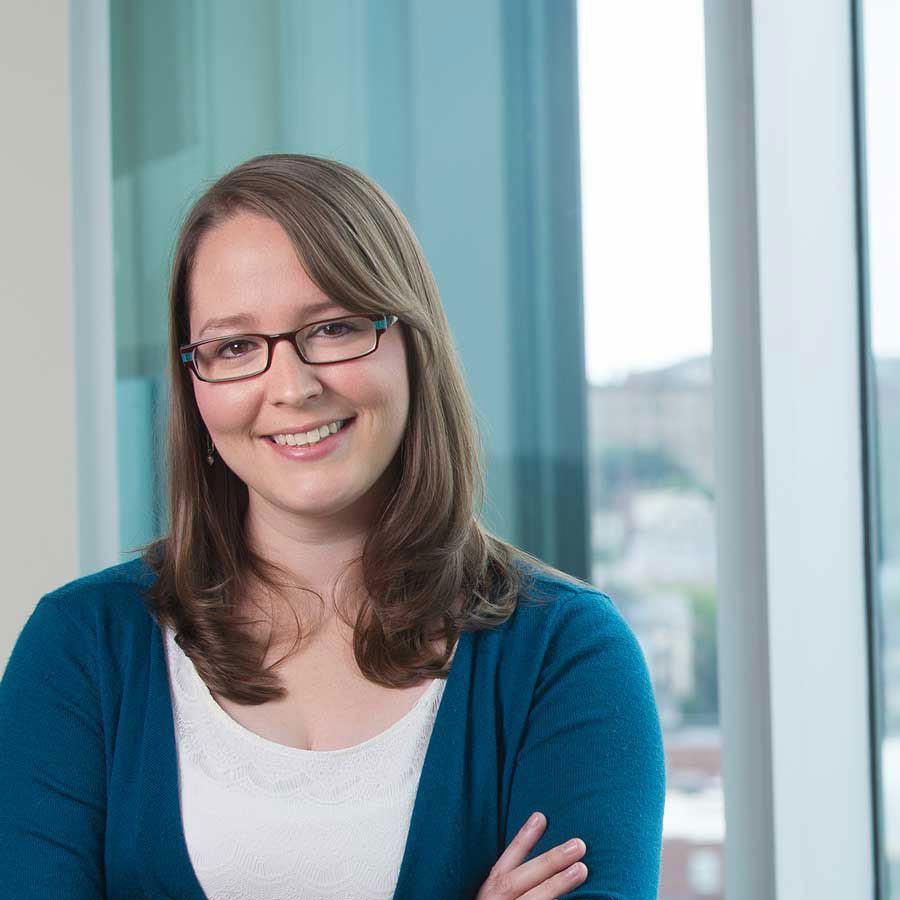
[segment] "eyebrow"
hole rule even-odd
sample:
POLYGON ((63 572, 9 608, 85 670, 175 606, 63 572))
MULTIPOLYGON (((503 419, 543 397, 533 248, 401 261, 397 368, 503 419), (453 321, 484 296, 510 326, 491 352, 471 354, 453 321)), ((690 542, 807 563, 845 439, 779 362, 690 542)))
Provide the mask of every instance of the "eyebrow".
MULTIPOLYGON (((238 327, 255 327, 258 321, 255 315, 247 313, 240 313, 228 316, 210 318, 197 333, 197 341, 208 331, 215 329, 238 327)), ((340 306, 334 301, 326 300, 311 305, 304 308, 304 316, 314 316, 340 306)))

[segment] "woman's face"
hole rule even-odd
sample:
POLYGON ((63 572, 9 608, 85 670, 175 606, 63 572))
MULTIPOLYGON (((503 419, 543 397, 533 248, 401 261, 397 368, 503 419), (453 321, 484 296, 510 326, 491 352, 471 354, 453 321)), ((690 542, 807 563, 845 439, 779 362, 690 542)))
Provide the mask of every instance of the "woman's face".
MULTIPOLYGON (((376 352, 353 361, 322 365, 305 365, 290 341, 280 340, 274 348, 269 370, 255 377, 228 383, 206 383, 192 376, 196 403, 222 461, 247 485, 250 497, 249 514, 285 515, 314 524, 335 517, 350 525, 366 528, 391 475, 388 470, 404 435, 409 411, 409 391, 404 340, 399 322, 382 334, 376 352), (308 431, 319 425, 353 418, 347 426, 293 458, 278 450, 269 436, 308 431)), ((274 333, 297 329, 309 323, 350 313, 330 300, 307 276, 285 231, 274 221, 249 212, 240 212, 200 240, 190 281, 190 341, 245 332, 274 333), (208 320, 238 314, 252 316, 248 324, 207 327, 208 320)))

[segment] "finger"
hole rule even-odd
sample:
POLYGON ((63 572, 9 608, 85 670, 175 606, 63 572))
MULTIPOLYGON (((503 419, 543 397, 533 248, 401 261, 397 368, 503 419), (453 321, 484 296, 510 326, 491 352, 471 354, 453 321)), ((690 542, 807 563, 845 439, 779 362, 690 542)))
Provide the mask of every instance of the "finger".
POLYGON ((571 866, 555 875, 524 894, 520 895, 520 900, 556 900, 572 890, 586 879, 588 871, 584 863, 576 862, 571 866))
POLYGON ((543 832, 546 826, 546 819, 542 813, 538 812, 533 814, 514 837, 504 852, 499 858, 492 870, 493 873, 502 873, 511 872, 523 862, 543 832), (537 816, 537 821, 532 825, 532 819, 537 816))
MULTIPOLYGON (((526 893, 535 888, 542 888, 549 879, 553 890, 561 883, 568 883, 565 877, 556 878, 578 861, 586 851, 586 844, 580 839, 576 838, 555 847, 519 866, 511 872, 501 876, 505 896, 517 898, 525 896, 539 898, 559 896, 551 893, 540 893, 533 895, 526 893)), ((576 874, 581 870, 575 869, 576 874)))

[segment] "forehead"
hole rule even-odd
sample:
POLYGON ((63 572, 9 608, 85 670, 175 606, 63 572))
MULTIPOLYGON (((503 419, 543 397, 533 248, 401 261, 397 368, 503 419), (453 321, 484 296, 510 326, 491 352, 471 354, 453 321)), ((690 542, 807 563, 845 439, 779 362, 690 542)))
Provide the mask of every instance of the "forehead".
POLYGON ((196 250, 188 287, 189 314, 193 339, 198 340, 201 333, 224 329, 244 328, 261 324, 271 328, 279 324, 273 320, 286 317, 292 321, 298 316, 308 322, 317 316, 338 313, 343 309, 313 283, 303 268, 290 238, 278 223, 256 214, 240 212, 202 237, 196 250))
POLYGON ((195 252, 190 278, 191 299, 203 300, 211 290, 220 292, 223 287, 235 284, 244 289, 254 282, 287 278, 314 286, 304 271, 291 240, 283 228, 274 221, 252 213, 240 212, 201 237, 195 252))

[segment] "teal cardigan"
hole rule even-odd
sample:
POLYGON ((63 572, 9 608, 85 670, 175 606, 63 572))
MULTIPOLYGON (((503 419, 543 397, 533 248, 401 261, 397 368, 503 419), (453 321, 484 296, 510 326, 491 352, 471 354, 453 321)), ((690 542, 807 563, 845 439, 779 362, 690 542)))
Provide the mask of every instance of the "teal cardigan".
MULTIPOLYGON (((540 606, 523 602, 502 626, 461 634, 425 757, 394 900, 467 900, 474 897, 497 859, 532 811, 545 813, 548 826, 529 859, 576 835, 586 842, 587 880, 565 897, 651 900, 657 894, 665 784, 663 751, 658 716, 644 658, 631 631, 606 595, 542 575, 535 583, 553 598, 540 606)), ((0 892, 17 900, 121 900, 143 898, 204 900, 186 849, 180 813, 175 737, 162 633, 145 608, 140 591, 156 577, 139 559, 70 582, 41 599, 20 634, 0 683, 0 737, 5 755, 0 770, 0 892)))

